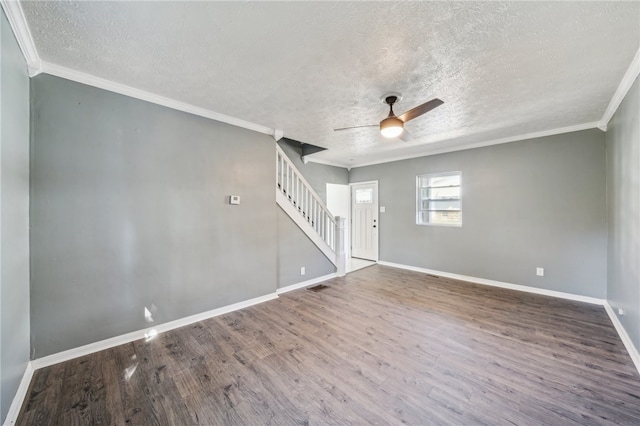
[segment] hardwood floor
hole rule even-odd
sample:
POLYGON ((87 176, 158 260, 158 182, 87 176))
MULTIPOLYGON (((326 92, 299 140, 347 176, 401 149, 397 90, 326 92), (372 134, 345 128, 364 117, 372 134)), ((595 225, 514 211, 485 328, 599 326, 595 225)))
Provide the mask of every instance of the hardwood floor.
POLYGON ((382 266, 373 266, 324 283, 331 287, 318 292, 299 290, 262 304, 159 335, 149 342, 141 340, 36 371, 17 425, 134 424, 157 425, 219 424, 278 425, 301 424, 476 424, 503 425, 640 424, 640 377, 602 307, 537 295, 470 284, 382 266))

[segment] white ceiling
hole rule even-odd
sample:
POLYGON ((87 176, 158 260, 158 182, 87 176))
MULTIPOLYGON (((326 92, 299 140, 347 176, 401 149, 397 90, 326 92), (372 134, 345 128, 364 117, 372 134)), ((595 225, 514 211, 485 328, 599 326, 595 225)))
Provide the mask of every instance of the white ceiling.
POLYGON ((386 159, 459 148, 489 141, 599 122, 640 46, 640 2, 196 2, 24 2, 22 7, 41 60, 282 131, 286 137, 329 148, 312 156, 321 161, 348 166, 379 162, 386 159), (332 128, 378 123, 388 112, 380 97, 391 90, 404 96, 395 109, 397 114, 438 96, 446 104, 406 125, 415 139, 410 143, 382 138, 375 128, 336 132, 332 128))

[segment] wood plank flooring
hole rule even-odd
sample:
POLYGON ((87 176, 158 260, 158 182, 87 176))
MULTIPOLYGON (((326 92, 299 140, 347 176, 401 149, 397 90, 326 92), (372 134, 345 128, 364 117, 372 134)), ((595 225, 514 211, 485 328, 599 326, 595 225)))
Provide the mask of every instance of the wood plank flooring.
POLYGON ((141 340, 36 371, 17 423, 21 425, 228 425, 361 424, 543 425, 640 424, 640 379, 625 348, 602 307, 531 294, 482 286, 381 266, 373 266, 324 283, 330 287, 318 292, 300 290, 283 295, 278 299, 159 335, 149 342, 141 340))

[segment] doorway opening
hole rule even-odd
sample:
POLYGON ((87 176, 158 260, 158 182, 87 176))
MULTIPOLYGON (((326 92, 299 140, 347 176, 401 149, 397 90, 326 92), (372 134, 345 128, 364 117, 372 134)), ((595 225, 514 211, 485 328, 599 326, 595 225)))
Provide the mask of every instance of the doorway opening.
POLYGON ((347 259, 346 268, 347 273, 375 264, 378 259, 378 238, 379 230, 378 207, 378 181, 360 182, 347 185, 333 184, 327 184, 327 207, 333 215, 346 218, 345 235, 346 246, 345 251, 347 259))

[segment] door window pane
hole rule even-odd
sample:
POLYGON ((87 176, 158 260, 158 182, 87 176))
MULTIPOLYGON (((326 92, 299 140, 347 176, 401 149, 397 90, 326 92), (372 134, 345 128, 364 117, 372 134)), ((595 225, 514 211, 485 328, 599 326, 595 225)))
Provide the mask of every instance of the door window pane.
POLYGON ((373 190, 372 188, 368 188, 366 189, 356 189, 355 194, 355 203, 360 204, 368 204, 373 203, 373 190))

